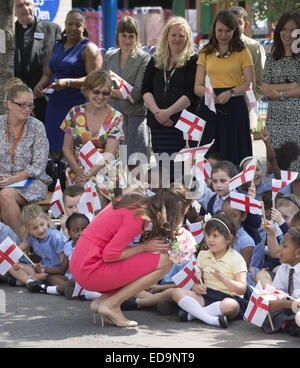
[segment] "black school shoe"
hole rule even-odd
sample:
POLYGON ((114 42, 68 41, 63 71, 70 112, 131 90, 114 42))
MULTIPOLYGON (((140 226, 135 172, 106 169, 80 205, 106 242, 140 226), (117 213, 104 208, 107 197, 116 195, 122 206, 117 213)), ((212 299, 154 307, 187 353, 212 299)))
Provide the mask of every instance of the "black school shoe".
MULTIPOLYGON (((222 315, 218 315, 218 319, 219 321, 220 327, 224 328, 228 328, 228 324, 227 317, 225 315, 221 314, 222 315)), ((189 321, 188 316, 188 312, 185 311, 181 309, 178 313, 178 317, 180 321, 184 322, 188 322, 189 321)))
POLYGON ((134 297, 130 297, 121 304, 121 310, 125 310, 123 311, 130 310, 136 310, 138 309, 138 305, 136 301, 136 298, 134 297))
POLYGON ((179 308, 177 304, 175 302, 163 301, 165 302, 161 302, 156 305, 156 311, 161 314, 164 315, 172 315, 178 313, 179 308))
POLYGON ((48 285, 41 281, 35 280, 37 281, 32 281, 27 283, 26 287, 29 292, 36 293, 47 293, 47 287, 48 285))

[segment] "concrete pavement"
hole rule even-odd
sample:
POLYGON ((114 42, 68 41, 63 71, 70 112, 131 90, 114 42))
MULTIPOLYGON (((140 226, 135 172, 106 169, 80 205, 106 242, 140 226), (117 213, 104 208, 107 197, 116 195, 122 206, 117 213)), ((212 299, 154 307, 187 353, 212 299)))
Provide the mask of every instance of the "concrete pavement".
POLYGON ((6 284, 0 284, 0 344, 0 348, 115 348, 179 348, 183 349, 208 348, 273 348, 277 347, 284 348, 299 348, 300 339, 281 333, 266 335, 257 327, 245 321, 234 321, 230 323, 228 330, 206 325, 200 321, 180 322, 175 315, 169 316, 162 316, 153 309, 147 309, 124 312, 127 317, 135 320, 140 324, 135 328, 119 328, 106 323, 103 329, 98 317, 98 323, 94 326, 92 315, 89 308, 91 302, 77 300, 71 301, 62 296, 38 294, 31 294, 23 287, 12 287, 6 284), (2 309, 5 303, 5 310, 2 309))

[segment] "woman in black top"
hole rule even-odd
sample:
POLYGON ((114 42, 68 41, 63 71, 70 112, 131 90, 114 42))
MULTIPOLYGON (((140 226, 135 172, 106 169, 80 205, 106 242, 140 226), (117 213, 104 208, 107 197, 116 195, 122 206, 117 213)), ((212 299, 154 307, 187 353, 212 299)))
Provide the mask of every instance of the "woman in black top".
MULTIPOLYGON (((142 92, 144 100, 148 108, 147 121, 148 126, 151 128, 152 148, 155 154, 167 153, 170 156, 185 147, 186 142, 183 138, 183 132, 174 127, 180 117, 182 110, 187 109, 192 112, 196 109, 196 96, 194 93, 194 82, 196 70, 197 52, 194 46, 191 30, 189 25, 185 19, 181 17, 171 17, 165 26, 158 44, 158 49, 148 64, 145 73, 142 88, 142 92)), ((164 161, 164 166, 170 164, 170 178, 172 182, 174 178, 174 163, 169 161, 164 161)), ((190 141, 190 148, 198 143, 190 141)), ((169 158, 173 161, 175 155, 169 158)))

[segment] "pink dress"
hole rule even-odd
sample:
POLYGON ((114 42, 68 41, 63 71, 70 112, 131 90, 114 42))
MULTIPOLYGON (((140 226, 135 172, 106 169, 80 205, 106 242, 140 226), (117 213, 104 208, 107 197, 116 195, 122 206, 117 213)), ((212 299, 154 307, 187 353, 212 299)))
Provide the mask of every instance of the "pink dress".
POLYGON ((70 269, 73 276, 77 283, 84 288, 90 291, 96 291, 105 294, 113 294, 121 288, 131 282, 145 275, 150 273, 156 269, 160 258, 160 253, 144 252, 121 261, 109 262, 120 257, 123 251, 142 231, 143 220, 138 216, 135 217, 135 212, 127 208, 113 209, 111 203, 101 211, 84 231, 76 245, 70 261, 70 269))

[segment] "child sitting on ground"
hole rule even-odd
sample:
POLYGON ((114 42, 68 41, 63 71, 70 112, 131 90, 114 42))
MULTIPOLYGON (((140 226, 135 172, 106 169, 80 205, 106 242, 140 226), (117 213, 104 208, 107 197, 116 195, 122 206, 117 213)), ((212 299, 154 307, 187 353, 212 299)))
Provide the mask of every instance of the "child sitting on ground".
MULTIPOLYGON (((300 227, 290 228, 288 232, 284 237, 283 243, 281 247, 281 252, 280 259, 282 263, 277 272, 272 285, 278 289, 285 292, 294 298, 300 298, 300 227)), ((282 299, 269 301, 269 308, 274 329, 272 329, 268 317, 265 321, 262 328, 265 333, 273 333, 281 330, 295 336, 300 337, 300 328, 299 324, 300 312, 299 313, 300 302, 288 298, 286 299, 282 299)))
POLYGON ((50 218, 42 209, 38 204, 31 204, 23 208, 22 215, 22 221, 25 227, 27 233, 26 240, 20 244, 20 248, 24 251, 32 247, 35 254, 40 257, 40 262, 34 266, 27 264, 17 262, 8 272, 17 280, 21 281, 27 288, 31 292, 36 293, 63 294, 66 283, 64 276, 68 266, 68 260, 64 253, 64 246, 65 242, 58 229, 50 228, 50 218))
MULTIPOLYGON (((85 228, 87 227, 90 222, 88 218, 83 214, 78 213, 74 213, 69 217, 68 217, 66 221, 66 225, 68 232, 69 236, 69 240, 65 243, 64 252, 70 262, 71 257, 76 244, 85 228)), ((91 292, 83 289, 80 295, 73 297, 76 282, 73 278, 71 274, 69 268, 65 275, 69 281, 67 286, 64 291, 64 295, 69 299, 73 299, 77 298, 81 300, 89 300, 94 299, 100 297, 101 294, 96 292, 91 292)))
POLYGON ((67 241, 69 237, 68 231, 66 225, 66 219, 74 213, 78 213, 79 212, 77 206, 83 193, 84 193, 84 188, 78 185, 72 185, 67 187, 66 188, 63 192, 63 201, 65 213, 62 215, 61 220, 61 232, 65 239, 67 241))

